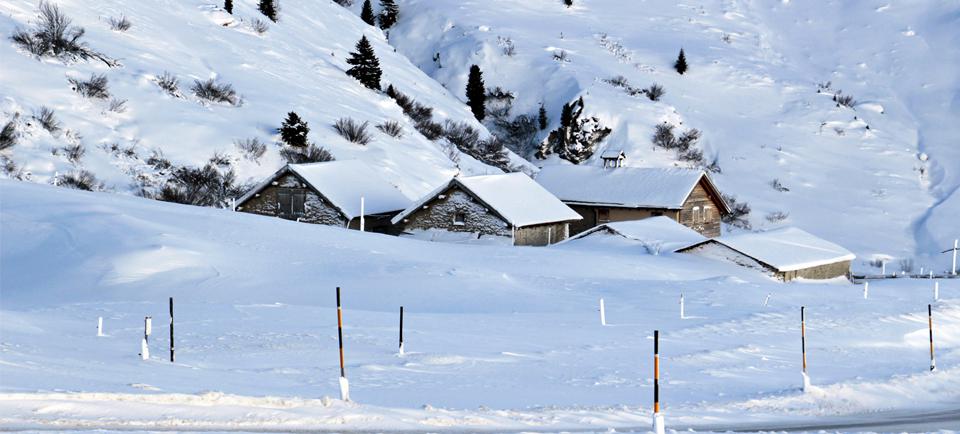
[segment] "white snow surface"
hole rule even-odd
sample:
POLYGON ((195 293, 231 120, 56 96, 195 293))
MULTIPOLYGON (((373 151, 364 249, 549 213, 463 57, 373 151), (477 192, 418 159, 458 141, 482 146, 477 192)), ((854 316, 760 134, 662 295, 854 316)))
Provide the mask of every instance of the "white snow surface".
POLYGON ((641 220, 605 223, 597 226, 574 236, 563 243, 569 243, 589 237, 595 238, 614 235, 638 242, 650 249, 660 252, 669 252, 698 243, 705 240, 704 236, 666 216, 657 216, 641 220))
POLYGON ((545 167, 537 174, 536 181, 564 202, 589 203, 623 207, 640 207, 679 209, 701 179, 706 176, 704 172, 699 170, 672 168, 640 168, 636 167, 604 168, 593 166, 554 165, 545 167))
POLYGON ((960 279, 940 281, 940 301, 932 301, 933 280, 895 279, 871 282, 871 298, 863 300, 859 286, 846 283, 780 283, 754 271, 689 255, 645 255, 572 243, 547 248, 433 243, 110 194, 81 192, 0 179, 0 427, 30 430, 328 431, 645 431, 649 429, 653 368, 651 331, 660 329, 662 409, 668 429, 705 431, 764 430, 826 426, 825 430, 897 430, 873 423, 895 417, 914 421, 905 431, 956 430, 960 386, 960 279), (177 363, 166 361, 167 327, 154 328, 149 361, 137 357, 145 315, 165 323, 168 297, 175 298, 177 363), (334 290, 342 286, 346 367, 353 403, 338 401, 337 319, 334 290), (806 305, 808 368, 814 389, 800 393, 799 308, 806 305), (933 304, 938 370, 928 373, 927 303, 933 304), (397 356, 397 309, 405 306, 405 356, 397 356), (598 324, 597 299, 606 299, 607 327, 598 324), (677 300, 685 294, 686 318, 679 318, 677 300), (97 337, 97 317, 104 317, 104 337, 97 337))
POLYGON ((361 216, 361 198, 364 199, 364 213, 369 214, 385 213, 402 210, 409 206, 412 200, 403 195, 398 189, 383 178, 378 172, 362 161, 356 160, 338 161, 307 164, 292 164, 288 167, 329 200, 350 219, 361 216))
POLYGON ((721 244, 773 267, 780 271, 790 271, 843 261, 851 261, 855 259, 855 255, 841 246, 813 235, 801 229, 794 227, 788 227, 762 232, 742 233, 718 237, 710 240, 721 244))
POLYGON ((416 211, 438 195, 445 191, 454 183, 478 198, 513 226, 517 227, 582 219, 582 217, 559 200, 525 173, 511 173, 510 174, 463 177, 455 177, 422 198, 394 218, 395 223, 416 211))

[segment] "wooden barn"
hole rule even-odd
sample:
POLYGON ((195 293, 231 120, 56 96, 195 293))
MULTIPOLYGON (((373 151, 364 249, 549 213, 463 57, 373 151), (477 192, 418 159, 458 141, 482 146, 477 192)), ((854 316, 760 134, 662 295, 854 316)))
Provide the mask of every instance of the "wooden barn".
POLYGON ((850 264, 855 255, 838 245, 815 236, 797 228, 790 227, 763 232, 750 232, 706 240, 678 250, 678 252, 694 254, 699 256, 732 262, 741 266, 757 269, 771 274, 780 280, 789 281, 797 278, 812 279, 828 279, 849 275, 850 264))
POLYGON ((496 237, 506 240, 515 245, 543 246, 561 241, 569 237, 569 222, 579 220, 580 216, 523 173, 504 174, 453 178, 393 218, 393 223, 402 226, 405 233, 438 231, 461 234, 478 239, 482 237, 496 237))
POLYGON ((406 197, 396 188, 363 162, 355 160, 346 160, 309 164, 288 164, 241 197, 236 204, 237 211, 276 217, 303 222, 359 229, 362 214, 366 231, 394 233, 390 219, 413 202, 406 197))
POLYGON ((718 237, 721 232, 721 217, 731 211, 719 191, 706 173, 700 170, 669 168, 642 168, 622 167, 604 168, 589 166, 557 165, 544 167, 535 178, 539 183, 582 216, 582 220, 571 225, 571 233, 576 234, 604 223, 645 219, 654 216, 667 216, 707 237, 718 237))

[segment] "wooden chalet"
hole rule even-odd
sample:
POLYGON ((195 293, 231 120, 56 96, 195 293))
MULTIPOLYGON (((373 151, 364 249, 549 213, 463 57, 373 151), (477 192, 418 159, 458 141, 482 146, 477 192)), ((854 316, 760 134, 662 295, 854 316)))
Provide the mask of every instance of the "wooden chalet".
POLYGON ((366 231, 395 233, 390 222, 392 217, 408 206, 412 201, 406 197, 396 188, 363 162, 354 160, 304 164, 288 164, 262 182, 239 199, 236 204, 236 211, 276 217, 303 222, 359 229, 362 215, 366 231))
POLYGON ((543 246, 565 240, 569 235, 569 224, 580 219, 579 215, 522 172, 506 174, 452 178, 393 218, 392 222, 408 233, 438 231, 452 232, 478 239, 482 237, 496 237, 508 239, 515 245, 543 246))
POLYGON ((571 224, 571 234, 577 234, 598 225, 611 222, 638 220, 656 216, 667 216, 707 237, 719 236, 721 232, 721 218, 731 211, 719 191, 706 173, 700 170, 672 168, 642 168, 620 167, 610 169, 591 166, 556 165, 544 167, 536 177, 537 182, 582 216, 582 220, 571 224))

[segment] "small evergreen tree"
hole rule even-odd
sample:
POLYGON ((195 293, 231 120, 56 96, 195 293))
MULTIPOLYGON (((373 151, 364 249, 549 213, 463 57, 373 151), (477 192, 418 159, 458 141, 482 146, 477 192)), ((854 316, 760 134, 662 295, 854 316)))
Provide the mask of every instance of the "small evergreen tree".
POLYGON ((260 0, 258 6, 259 11, 267 17, 272 21, 276 23, 278 19, 276 7, 274 0, 260 0))
POLYGON ((568 8, 573 6, 573 0, 563 0, 564 3, 568 8))
POLYGON ((380 90, 381 86, 380 84, 382 73, 378 59, 368 39, 364 35, 356 46, 356 52, 350 54, 350 58, 347 59, 347 63, 353 66, 346 71, 347 75, 353 77, 359 81, 365 86, 371 89, 380 90))
POLYGON ((684 51, 681 47, 678 58, 674 66, 677 72, 682 75, 686 72, 688 69, 684 51))
POLYGON ((485 111, 486 93, 481 71, 478 65, 472 65, 470 69, 466 90, 467 103, 477 120, 482 121, 485 116, 485 111))
POLYGON ((541 104, 539 109, 538 118, 538 124, 540 130, 545 130, 548 125, 548 121, 547 114, 545 108, 543 104, 541 104))
POLYGON ((372 6, 370 0, 365 0, 362 6, 361 14, 360 16, 362 20, 366 23, 371 26, 375 25, 375 17, 372 6))
POLYGON ((232 14, 233 14, 233 4, 232 0, 225 0, 224 3, 224 9, 227 13, 232 14))
POLYGON ((386 30, 393 26, 397 22, 399 15, 399 8, 395 1, 396 0, 381 0, 381 12, 379 18, 379 22, 381 29, 386 30))
POLYGON ((296 113, 291 111, 280 127, 281 140, 291 147, 304 148, 308 145, 307 136, 309 132, 309 128, 306 122, 301 119, 296 113))

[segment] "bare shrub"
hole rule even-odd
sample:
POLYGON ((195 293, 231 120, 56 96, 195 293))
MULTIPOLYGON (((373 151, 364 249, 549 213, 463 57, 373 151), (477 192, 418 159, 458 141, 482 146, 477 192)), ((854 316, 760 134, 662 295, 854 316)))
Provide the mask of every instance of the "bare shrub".
POLYGON ((416 122, 414 126, 417 131, 421 133, 425 137, 430 140, 438 140, 443 134, 443 126, 440 124, 431 120, 427 120, 420 122, 416 122))
POLYGON ((259 163, 260 158, 266 153, 267 145, 257 138, 250 138, 246 139, 239 139, 234 141, 235 146, 238 148, 246 159, 252 161, 259 163))
POLYGON ((774 178, 771 182, 771 187, 775 190, 779 192, 786 192, 790 191, 790 189, 784 186, 779 180, 779 179, 774 178))
POLYGON ((236 174, 227 162, 226 166, 216 157, 202 167, 191 167, 185 166, 176 168, 171 172, 170 176, 154 197, 162 201, 201 206, 226 207, 231 199, 241 195, 244 187, 236 185, 236 174))
POLYGON ((781 211, 776 211, 766 214, 765 218, 768 222, 775 223, 781 222, 789 218, 789 213, 781 211))
POLYGON ((379 124, 375 127, 382 132, 394 138, 401 138, 403 134, 403 129, 400 123, 393 120, 389 120, 379 124))
POLYGON ((13 160, 4 154, 0 154, 0 172, 7 176, 8 178, 21 181, 30 179, 30 173, 23 170, 23 168, 17 166, 13 160))
POLYGON ((156 170, 162 172, 167 171, 173 168, 173 164, 169 159, 164 156, 162 152, 158 150, 154 150, 145 162, 156 170))
POLYGON ((68 161, 75 165, 79 165, 80 161, 86 152, 85 148, 82 144, 78 143, 71 145, 67 145, 62 148, 61 149, 68 161))
POLYGON ((652 140, 654 145, 667 149, 672 149, 677 147, 676 139, 673 132, 674 126, 665 122, 664 122, 655 126, 655 131, 652 140))
POLYGON ((494 128, 491 132, 495 134, 500 141, 509 149, 522 156, 532 156, 539 144, 537 138, 539 131, 538 119, 534 116, 522 114, 511 120, 505 119, 494 119, 494 128))
POLYGON ((82 80, 71 78, 68 79, 72 86, 72 90, 87 98, 102 99, 106 99, 110 97, 110 94, 108 88, 108 80, 106 76, 102 74, 92 74, 88 80, 82 80))
POLYGON ((269 30, 269 24, 265 21, 258 18, 254 18, 250 23, 251 29, 258 34, 262 35, 269 30))
POLYGON ((565 50, 557 50, 559 51, 554 51, 553 56, 553 60, 561 62, 570 62, 569 56, 565 50))
POLYGON ((65 174, 61 174, 54 178, 54 184, 58 186, 80 190, 93 191, 98 191, 103 190, 104 186, 103 182, 99 181, 91 171, 84 170, 77 171, 65 174))
POLYGON ((52 110, 44 106, 38 111, 33 114, 33 117, 41 127, 52 134, 58 132, 61 127, 60 122, 55 117, 55 112, 52 110))
POLYGON ((852 95, 842 95, 840 91, 838 91, 834 97, 834 101, 836 101, 838 107, 843 106, 850 108, 853 108, 856 104, 856 102, 852 95))
POLYGON ((420 104, 410 97, 404 94, 391 85, 389 85, 385 93, 392 98, 400 106, 404 113, 416 123, 428 121, 432 120, 433 108, 420 104))
POLYGON ((0 132, 0 151, 13 147, 16 143, 17 136, 16 135, 16 123, 12 120, 7 122, 0 132))
POLYGON ((677 146, 681 153, 686 153, 694 146, 695 146, 701 137, 701 132, 697 129, 693 128, 686 131, 680 135, 676 142, 677 146))
POLYGON ((298 164, 335 161, 335 159, 331 153, 324 148, 311 143, 304 148, 285 147, 279 152, 286 162, 293 164, 298 164))
POLYGON ((345 7, 351 7, 353 4, 353 0, 333 0, 339 5, 345 7))
POLYGON ((333 128, 338 134, 350 142, 362 145, 367 145, 372 139, 372 135, 368 132, 369 122, 358 123, 351 118, 339 118, 334 124, 333 128))
POLYGON ((202 100, 219 103, 227 103, 234 106, 239 105, 239 99, 236 94, 236 92, 231 85, 226 83, 220 84, 216 83, 215 79, 212 78, 205 81, 195 80, 194 84, 191 88, 195 96, 202 100))
POLYGON ((730 213, 722 217, 723 222, 732 226, 748 230, 752 228, 752 226, 749 221, 749 216, 751 209, 749 205, 745 202, 738 202, 735 196, 724 194, 722 196, 724 200, 730 208, 730 213))
POLYGON ((659 101, 661 97, 665 94, 664 88, 660 85, 654 82, 651 86, 644 90, 644 92, 651 101, 659 101))
POLYGON ((171 96, 178 98, 183 97, 179 89, 179 79, 169 72, 165 71, 155 79, 158 86, 171 96))
POLYGON ((450 120, 445 120, 444 127, 443 136, 449 141, 458 147, 462 152, 469 154, 468 149, 472 149, 476 147, 480 141, 480 133, 468 124, 463 122, 454 122, 450 120))
POLYGON ((127 108, 126 106, 127 100, 124 99, 112 98, 108 104, 107 110, 111 112, 120 113, 124 113, 127 108))
POLYGON ((39 14, 36 27, 29 31, 17 29, 10 38, 17 46, 38 57, 51 57, 67 61, 97 59, 112 67, 118 65, 115 61, 91 49, 81 40, 86 32, 82 27, 73 26, 72 21, 55 5, 45 1, 40 1, 38 9, 39 14))
POLYGON ((516 48, 514 43, 510 37, 504 37, 498 36, 497 39, 498 44, 501 48, 503 54, 509 57, 515 56, 516 52, 516 48))
POLYGON ((678 156, 680 160, 690 162, 696 163, 700 165, 704 163, 703 151, 699 149, 692 148, 680 152, 678 156))
POLYGON ((128 30, 132 27, 132 24, 125 15, 121 14, 121 17, 109 17, 108 22, 110 25, 111 30, 117 31, 124 32, 128 30))
POLYGON ((624 88, 628 88, 630 86, 627 78, 621 75, 619 75, 611 78, 604 79, 604 81, 616 87, 624 88))

